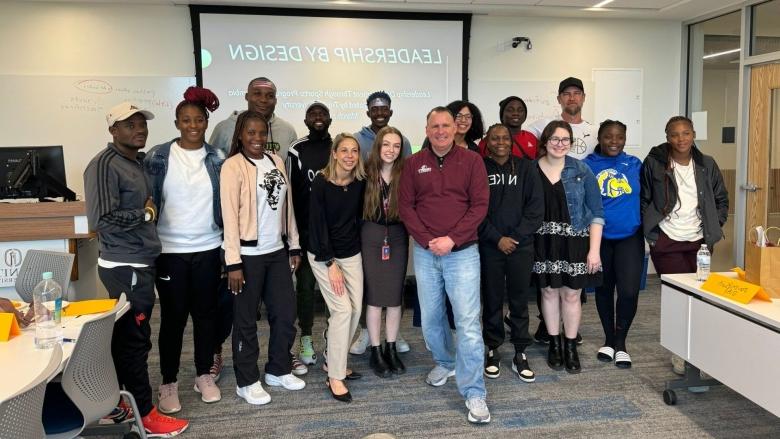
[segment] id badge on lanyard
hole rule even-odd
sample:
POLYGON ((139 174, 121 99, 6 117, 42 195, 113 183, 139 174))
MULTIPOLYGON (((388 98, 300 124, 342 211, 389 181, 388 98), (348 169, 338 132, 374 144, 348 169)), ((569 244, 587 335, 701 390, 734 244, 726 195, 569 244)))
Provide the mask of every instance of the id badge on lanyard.
POLYGON ((383 244, 381 248, 381 260, 386 261, 390 259, 389 233, 388 220, 388 211, 389 197, 383 197, 382 203, 383 205, 383 209, 385 216, 385 234, 383 244))

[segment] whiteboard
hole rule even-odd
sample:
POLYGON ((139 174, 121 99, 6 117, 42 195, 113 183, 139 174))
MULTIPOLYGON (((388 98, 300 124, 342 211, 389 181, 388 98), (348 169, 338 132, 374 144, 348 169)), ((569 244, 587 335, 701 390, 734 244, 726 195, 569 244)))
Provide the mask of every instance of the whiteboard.
POLYGON ((173 122, 175 118, 174 111, 187 87, 196 83, 194 77, 135 77, 105 76, 38 76, 0 75, 0 93, 7 104, 0 119, 0 146, 64 145, 67 185, 78 194, 83 194, 83 171, 93 156, 105 147, 111 139, 105 118, 108 109, 125 100, 131 101, 155 114, 155 119, 149 122, 148 148, 180 136, 173 122))
POLYGON ((597 124, 606 119, 619 120, 627 125, 626 142, 626 148, 637 148, 641 147, 642 131, 642 103, 643 69, 593 69, 593 79, 595 86, 596 97, 595 104, 595 113, 597 124))
MULTIPOLYGON (((524 126, 528 125, 537 120, 544 118, 558 118, 561 113, 561 107, 557 100, 558 81, 475 81, 469 81, 469 100, 475 104, 482 112, 486 128, 495 123, 499 122, 499 102, 509 96, 517 96, 523 99, 528 108, 528 115, 524 126)), ((586 97, 582 112, 583 118, 589 121, 593 120, 589 118, 593 113, 593 98, 586 90, 586 97)), ((591 84, 584 82, 585 90, 591 89, 591 84)))

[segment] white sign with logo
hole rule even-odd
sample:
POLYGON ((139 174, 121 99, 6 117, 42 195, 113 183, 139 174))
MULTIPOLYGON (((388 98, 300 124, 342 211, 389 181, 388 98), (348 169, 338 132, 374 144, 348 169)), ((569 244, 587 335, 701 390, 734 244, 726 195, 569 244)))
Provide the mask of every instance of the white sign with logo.
POLYGON ((24 241, 10 242, 0 242, 0 296, 5 297, 15 297, 14 285, 23 261, 27 251, 33 249, 63 252, 68 252, 68 240, 58 239, 56 240, 24 241))

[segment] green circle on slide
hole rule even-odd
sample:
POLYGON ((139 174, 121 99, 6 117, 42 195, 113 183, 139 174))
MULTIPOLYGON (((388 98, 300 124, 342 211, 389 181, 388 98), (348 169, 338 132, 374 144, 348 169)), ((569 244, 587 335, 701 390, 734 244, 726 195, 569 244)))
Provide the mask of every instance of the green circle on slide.
POLYGON ((207 50, 205 49, 201 49, 201 58, 202 68, 206 68, 209 67, 212 62, 212 57, 211 53, 207 50))

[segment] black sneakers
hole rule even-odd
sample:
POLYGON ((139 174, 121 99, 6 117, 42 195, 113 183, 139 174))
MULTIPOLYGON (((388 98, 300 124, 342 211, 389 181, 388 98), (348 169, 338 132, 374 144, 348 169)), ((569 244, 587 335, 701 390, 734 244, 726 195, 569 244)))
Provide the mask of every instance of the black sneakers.
POLYGON ((495 350, 488 350, 485 359, 484 375, 488 378, 495 379, 500 376, 500 358, 498 352, 495 350))
POLYGON ((522 381, 530 383, 535 381, 535 374, 530 368, 525 353, 519 352, 514 355, 512 369, 518 376, 522 381))
POLYGON ((534 335, 534 340, 538 343, 545 344, 549 344, 550 340, 550 337, 547 331, 546 326, 544 321, 542 320, 539 325, 534 335))

